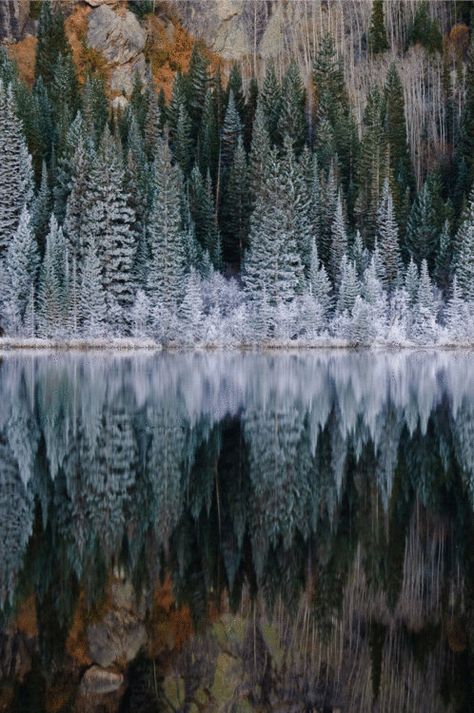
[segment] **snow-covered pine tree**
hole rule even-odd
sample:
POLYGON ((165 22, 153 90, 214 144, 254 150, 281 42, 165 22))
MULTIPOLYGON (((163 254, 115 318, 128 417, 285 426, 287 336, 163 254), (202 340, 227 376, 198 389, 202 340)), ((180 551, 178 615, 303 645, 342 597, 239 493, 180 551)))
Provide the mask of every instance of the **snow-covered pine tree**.
POLYGON ((179 168, 172 163, 170 151, 166 140, 159 140, 153 172, 153 198, 148 227, 148 241, 150 246, 151 258, 148 274, 147 289, 153 307, 165 308, 169 313, 175 313, 184 295, 184 241, 181 216, 181 202, 182 180, 179 168))
POLYGON ((69 191, 55 192, 55 212, 59 223, 61 223, 61 215, 64 215, 63 229, 68 245, 68 250, 71 256, 74 256, 80 266, 84 256, 86 244, 86 235, 88 220, 88 215, 94 195, 93 187, 91 185, 91 174, 95 156, 90 142, 85 138, 82 128, 82 120, 78 117, 71 128, 71 140, 77 135, 77 144, 70 163, 66 156, 63 164, 64 180, 69 175, 69 191))
POLYGON ((431 281, 429 274, 427 261, 423 259, 421 265, 417 299, 412 314, 412 321, 410 329, 410 335, 415 341, 425 343, 431 343, 436 341, 437 333, 436 318, 437 306, 431 281))
POLYGON ((216 219, 211 177, 208 171, 205 181, 196 165, 192 170, 189 187, 191 216, 194 222, 196 238, 204 251, 207 251, 213 265, 217 268, 220 266, 222 257, 221 250, 220 237, 216 219))
POLYGON ((301 289, 303 282, 303 267, 299 256, 294 208, 291 202, 292 194, 288 195, 288 185, 286 177, 282 175, 282 164, 273 148, 270 155, 267 175, 252 216, 249 241, 250 245, 246 260, 243 279, 246 293, 251 302, 258 302, 260 293, 265 289, 269 305, 273 307, 282 302, 289 303, 301 289))
POLYGON ((466 300, 474 303, 474 222, 466 222, 459 228, 456 240, 457 244, 456 269, 457 280, 461 293, 466 300))
POLYGON ((86 249, 81 275, 80 297, 79 308, 79 319, 84 336, 90 338, 96 338, 103 337, 107 332, 107 323, 108 319, 106 297, 103 290, 101 262, 97 253, 94 235, 89 237, 86 249))
MULTIPOLYGON (((162 136, 162 119, 159 104, 158 96, 150 78, 147 96, 147 100, 146 115, 144 129, 144 146, 149 159, 153 160, 154 155, 159 138, 162 136)), ((136 129, 139 129, 137 124, 136 129)))
POLYGON ((22 211, 25 205, 29 208, 33 197, 33 179, 32 162, 23 135, 21 122, 18 117, 12 85, 5 87, 0 79, 0 259, 4 256, 11 240, 18 227, 22 211))
POLYGON ((435 278, 437 283, 443 291, 447 291, 450 282, 452 259, 453 261, 451 232, 449 219, 446 219, 441 232, 435 256, 435 278))
POLYGON ((413 309, 415 305, 417 300, 418 295, 419 283, 419 274, 417 266, 412 257, 411 258, 405 274, 405 288, 408 296, 409 306, 413 309))
POLYGON ((337 206, 338 194, 336 176, 336 167, 333 161, 327 175, 323 170, 320 175, 320 198, 319 215, 320 219, 319 228, 319 237, 318 250, 320 258, 325 266, 330 276, 332 276, 330 263, 331 257, 332 231, 332 225, 337 206))
POLYGON ((358 278, 362 279, 363 275, 369 264, 370 260, 370 254, 367 248, 365 247, 359 230, 357 230, 354 239, 350 253, 351 259, 355 262, 358 278))
POLYGON ((339 285, 340 276, 342 271, 341 266, 343 256, 347 254, 348 245, 348 241, 343 210, 341 192, 339 191, 331 226, 330 266, 330 275, 334 284, 339 285))
POLYGON ((133 231, 134 217, 125 188, 125 178, 120 149, 106 126, 91 172, 87 213, 83 222, 83 232, 86 245, 92 238, 97 249, 102 268, 102 282, 109 309, 113 304, 115 313, 121 311, 125 319, 125 325, 113 324, 115 332, 129 328, 129 315, 135 299, 135 263, 136 243, 133 231))
POLYGON ((401 259, 398 238, 398 229, 395 216, 393 201, 388 179, 385 179, 377 216, 377 240, 384 269, 384 274, 385 286, 390 292, 394 289, 401 263, 401 259))
POLYGON ((66 242, 62 230, 58 225, 54 214, 50 217, 49 230, 46 239, 46 246, 40 273, 38 296, 38 332, 40 337, 65 337, 69 326, 68 317, 69 295, 67 291, 67 257, 66 242))
POLYGON ((357 275, 355 264, 349 261, 345 252, 341 258, 340 267, 340 272, 338 294, 336 308, 337 314, 342 315, 345 311, 350 315, 354 306, 357 297, 360 293, 361 287, 357 275))
POLYGON ((179 307, 179 327, 181 339, 187 344, 193 345, 200 341, 204 314, 204 309, 202 293, 201 279, 198 272, 192 267, 189 273, 186 277, 185 286, 184 297, 179 307))
POLYGON ((451 295, 447 303, 445 310, 445 322, 449 337, 456 341, 467 339, 474 330, 473 323, 472 325, 474 306, 470 306, 463 298, 458 284, 457 275, 454 275, 452 286, 451 295))
POLYGON ((39 265, 39 256, 38 247, 31 226, 30 215, 25 205, 21 213, 19 223, 9 243, 5 257, 2 272, 0 302, 2 306, 3 325, 7 333, 18 335, 22 334, 32 287, 35 283, 39 265))
POLYGON ((305 271, 305 276, 309 275, 312 247, 312 240, 314 236, 312 226, 312 206, 304 170, 305 166, 296 159, 292 138, 285 136, 283 142, 283 152, 281 160, 281 174, 287 186, 286 190, 287 212, 289 221, 294 227, 299 255, 305 271))
POLYGON ((319 259, 316 240, 313 239, 311 255, 311 260, 309 276, 309 282, 312 297, 317 301, 321 308, 322 315, 326 320, 332 307, 332 289, 330 281, 325 268, 322 264, 319 259))
POLYGON ((432 184, 428 177, 418 194, 414 202, 409 216, 407 228, 406 243, 410 254, 419 265, 424 258, 431 264, 436 246, 438 241, 439 231, 437 223, 437 215, 435 206, 433 201, 432 184))
POLYGON ((40 187, 33 201, 31 219, 33 230, 38 241, 41 245, 48 230, 48 224, 51 212, 51 207, 52 199, 49 184, 47 166, 44 160, 42 166, 40 187))

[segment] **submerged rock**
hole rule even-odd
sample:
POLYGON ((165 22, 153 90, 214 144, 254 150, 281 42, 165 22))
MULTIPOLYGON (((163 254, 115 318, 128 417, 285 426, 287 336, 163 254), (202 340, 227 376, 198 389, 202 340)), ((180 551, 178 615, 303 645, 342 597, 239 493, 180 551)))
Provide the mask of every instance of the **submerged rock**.
POLYGON ((124 679, 122 674, 112 671, 105 670, 99 666, 91 666, 85 673, 82 679, 80 687, 80 693, 88 695, 102 695, 114 692, 119 689, 122 684, 124 679))

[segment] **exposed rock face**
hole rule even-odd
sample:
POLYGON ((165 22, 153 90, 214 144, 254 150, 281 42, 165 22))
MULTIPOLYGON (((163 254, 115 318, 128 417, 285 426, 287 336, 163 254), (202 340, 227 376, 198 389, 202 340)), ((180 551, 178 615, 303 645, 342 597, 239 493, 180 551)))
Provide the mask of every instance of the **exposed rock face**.
POLYGON ((30 7, 30 0, 0 0, 0 41, 9 40, 11 41, 21 39, 28 19, 30 7))
POLYGON ((87 38, 88 45, 102 53, 111 66, 111 90, 118 92, 131 93, 136 72, 143 78, 145 73, 145 57, 143 52, 146 41, 146 33, 135 15, 127 10, 121 13, 117 13, 106 4, 102 4, 90 13, 89 20, 87 38))
POLYGON ((123 682, 123 675, 116 672, 106 670, 98 666, 93 666, 85 672, 81 682, 81 693, 88 695, 102 695, 114 692, 119 689, 123 682))
POLYGON ((211 50, 219 54, 225 59, 239 59, 251 52, 251 43, 246 27, 246 0, 199 0, 175 0, 175 7, 185 26, 190 32, 204 41, 211 50))

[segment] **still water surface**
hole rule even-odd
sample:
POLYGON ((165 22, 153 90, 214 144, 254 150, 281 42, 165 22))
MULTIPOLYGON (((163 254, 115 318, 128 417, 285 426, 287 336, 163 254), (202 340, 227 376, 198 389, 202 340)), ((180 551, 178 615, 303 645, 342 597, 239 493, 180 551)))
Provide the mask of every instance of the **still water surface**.
POLYGON ((474 700, 474 353, 327 352, 262 354, 245 353, 4 355, 0 359, 0 713, 245 712, 303 713, 329 711, 470 711, 474 700))

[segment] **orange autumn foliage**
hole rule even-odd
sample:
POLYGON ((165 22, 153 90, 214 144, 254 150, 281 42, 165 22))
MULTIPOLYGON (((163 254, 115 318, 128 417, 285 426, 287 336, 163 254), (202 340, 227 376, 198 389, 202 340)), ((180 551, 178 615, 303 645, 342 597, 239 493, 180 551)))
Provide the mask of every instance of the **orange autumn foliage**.
POLYGON ((38 629, 36 605, 36 599, 34 594, 33 594, 23 601, 18 610, 16 616, 16 625, 17 629, 28 637, 33 638, 38 635, 38 629))
POLYGON ((152 608, 150 613, 148 626, 149 640, 149 652, 151 657, 156 657, 165 651, 179 650, 183 645, 194 633, 190 609, 186 606, 177 607, 173 596, 171 579, 167 577, 162 585, 158 585, 154 591, 152 608))
POLYGON ((66 642, 66 652, 77 662, 81 665, 90 665, 92 661, 89 656, 86 629, 88 621, 88 611, 86 605, 84 593, 81 593, 79 600, 74 613, 72 623, 66 642))
MULTIPOLYGON (((150 64, 153 78, 157 89, 163 89, 166 99, 170 99, 174 77, 177 71, 187 72, 193 48, 195 41, 193 37, 175 17, 172 23, 166 23, 154 14, 146 17, 148 39, 145 52, 147 60, 150 64)), ((202 52, 209 62, 211 73, 223 62, 219 56, 202 45, 202 52)))
POLYGON ((36 50, 37 42, 37 38, 29 35, 15 44, 8 45, 8 54, 17 64, 20 76, 29 86, 33 85, 35 73, 36 50))

